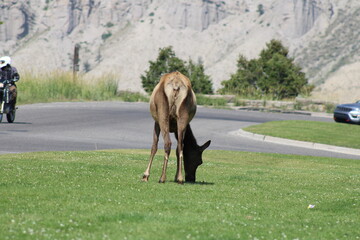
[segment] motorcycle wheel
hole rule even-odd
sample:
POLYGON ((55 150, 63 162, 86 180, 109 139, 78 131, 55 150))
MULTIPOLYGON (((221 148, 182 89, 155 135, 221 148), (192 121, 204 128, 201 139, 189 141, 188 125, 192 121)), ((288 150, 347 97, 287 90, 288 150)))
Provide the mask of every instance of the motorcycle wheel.
POLYGON ((13 123, 15 119, 15 110, 12 110, 14 111, 10 111, 6 116, 7 116, 7 119, 8 123, 13 123))
POLYGON ((0 113, 0 124, 2 121, 3 115, 4 114, 0 113))

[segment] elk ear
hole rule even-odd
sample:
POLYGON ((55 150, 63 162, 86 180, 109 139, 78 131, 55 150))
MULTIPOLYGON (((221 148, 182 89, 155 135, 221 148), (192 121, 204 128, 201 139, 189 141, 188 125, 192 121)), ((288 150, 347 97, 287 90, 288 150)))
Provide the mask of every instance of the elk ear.
POLYGON ((207 148, 208 148, 211 142, 211 140, 208 141, 203 145, 200 147, 200 151, 202 152, 207 148))

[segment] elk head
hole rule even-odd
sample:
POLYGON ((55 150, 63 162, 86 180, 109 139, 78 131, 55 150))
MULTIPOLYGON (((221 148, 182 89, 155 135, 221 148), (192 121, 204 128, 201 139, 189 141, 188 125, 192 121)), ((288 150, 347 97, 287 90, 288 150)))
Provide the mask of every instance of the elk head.
POLYGON ((205 149, 208 148, 211 142, 210 140, 201 146, 197 145, 196 139, 194 137, 191 130, 190 125, 188 125, 185 135, 183 152, 184 158, 185 180, 187 182, 195 182, 196 180, 196 171, 198 167, 199 166, 203 163, 202 158, 202 154, 205 149))

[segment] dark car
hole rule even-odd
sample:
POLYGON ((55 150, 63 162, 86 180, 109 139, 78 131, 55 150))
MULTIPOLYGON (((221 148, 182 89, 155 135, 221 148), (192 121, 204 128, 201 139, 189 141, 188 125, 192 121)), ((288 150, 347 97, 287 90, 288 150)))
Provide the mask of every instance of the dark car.
POLYGON ((360 124, 360 101, 355 102, 357 103, 348 104, 344 104, 338 105, 334 111, 334 120, 337 122, 342 122, 355 123, 360 124))

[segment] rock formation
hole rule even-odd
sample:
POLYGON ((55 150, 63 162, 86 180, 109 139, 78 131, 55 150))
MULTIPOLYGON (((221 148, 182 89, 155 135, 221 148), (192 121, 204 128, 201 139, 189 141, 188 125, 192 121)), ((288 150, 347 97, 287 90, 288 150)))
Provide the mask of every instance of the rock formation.
MULTIPOLYGON (((215 89, 219 89, 221 81, 226 80, 236 69, 236 62, 240 53, 250 58, 258 57, 259 53, 272 38, 279 39, 290 49, 290 54, 303 69, 311 82, 317 85, 317 97, 329 96, 329 92, 337 89, 326 85, 329 78, 332 86, 338 81, 343 86, 348 84, 350 89, 354 89, 354 95, 346 94, 346 100, 350 101, 360 98, 359 93, 360 85, 354 81, 347 81, 343 74, 350 68, 352 77, 360 77, 360 72, 354 68, 360 61, 357 53, 360 47, 358 39, 359 33, 357 26, 360 14, 360 2, 356 0, 233 0, 226 1, 212 0, 114 0, 110 1, 92 0, 35 0, 29 1, 11 0, 0 0, 0 55, 12 55, 14 63, 22 71, 52 71, 56 69, 71 70, 72 64, 72 55, 75 44, 80 44, 80 71, 90 77, 111 74, 119 79, 119 90, 142 91, 140 76, 149 66, 148 61, 156 59, 159 48, 172 45, 178 57, 183 59, 202 60, 207 74, 211 75, 215 89), (352 67, 346 68, 349 63, 352 67)), ((345 100, 339 97, 339 101, 345 100)))

